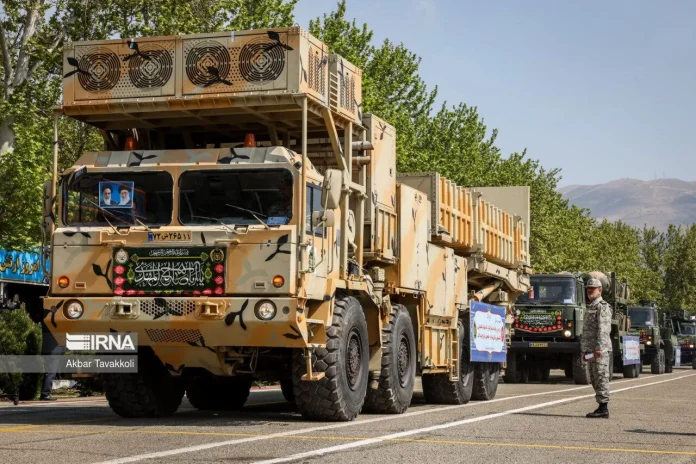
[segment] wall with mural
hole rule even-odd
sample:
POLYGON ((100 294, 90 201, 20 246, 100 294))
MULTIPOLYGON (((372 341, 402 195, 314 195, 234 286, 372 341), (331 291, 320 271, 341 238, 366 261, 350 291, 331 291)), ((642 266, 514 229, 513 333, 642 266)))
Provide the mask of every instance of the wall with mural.
POLYGON ((24 251, 10 251, 0 248, 0 281, 44 285, 48 285, 50 265, 48 258, 42 259, 41 252, 41 248, 36 248, 24 251))

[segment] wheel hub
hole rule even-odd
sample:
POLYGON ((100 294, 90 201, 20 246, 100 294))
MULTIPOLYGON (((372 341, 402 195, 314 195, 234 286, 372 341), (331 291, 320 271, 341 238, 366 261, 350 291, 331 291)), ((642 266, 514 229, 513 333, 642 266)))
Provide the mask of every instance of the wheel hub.
POLYGON ((408 381, 408 376, 411 356, 409 343, 404 334, 401 338, 399 346, 398 355, 398 370, 399 380, 402 387, 405 386, 408 381))
POLYGON ((361 357, 361 343, 358 334, 352 331, 348 341, 346 353, 346 371, 348 384, 351 389, 354 390, 360 378, 362 360, 361 357))

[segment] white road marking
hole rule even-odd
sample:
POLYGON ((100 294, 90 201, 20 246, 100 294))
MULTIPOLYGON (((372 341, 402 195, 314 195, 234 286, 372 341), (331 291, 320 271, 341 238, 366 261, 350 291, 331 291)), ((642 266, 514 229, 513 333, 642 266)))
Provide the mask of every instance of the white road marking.
MULTIPOLYGON (((268 435, 222 441, 163 451, 131 456, 102 462, 94 464, 118 464, 142 461, 144 460, 158 458, 199 451, 226 446, 303 434, 314 432, 368 424, 382 421, 397 420, 433 413, 437 413, 456 409, 488 405, 494 403, 567 392, 590 388, 590 385, 558 390, 554 390, 515 396, 495 399, 490 401, 473 402, 462 405, 456 405, 441 407, 435 407, 418 411, 414 411, 399 415, 388 415, 374 418, 314 427, 268 435)), ((614 383, 627 383, 646 379, 637 378, 614 383)))
MULTIPOLYGON (((409 430, 402 432, 387 435, 314 450, 285 457, 255 462, 254 464, 274 464, 288 462, 311 457, 322 456, 329 453, 337 452, 367 446, 388 440, 401 438, 414 435, 427 433, 435 431, 487 420, 495 419, 509 415, 575 401, 596 396, 593 394, 587 394, 569 398, 565 398, 544 403, 505 411, 497 413, 465 419, 427 427, 409 430)), ((612 394, 678 380, 689 377, 696 376, 696 374, 691 374, 678 377, 614 390, 610 393, 612 394)))

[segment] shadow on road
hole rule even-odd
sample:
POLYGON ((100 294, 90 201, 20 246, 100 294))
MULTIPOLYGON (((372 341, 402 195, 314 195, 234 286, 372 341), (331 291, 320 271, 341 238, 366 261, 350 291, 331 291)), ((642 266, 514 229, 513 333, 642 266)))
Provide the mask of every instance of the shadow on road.
POLYGON ((696 437, 696 433, 684 432, 677 432, 657 431, 653 431, 642 429, 635 429, 633 430, 627 430, 627 432, 632 433, 646 434, 653 435, 662 435, 681 436, 696 437))
POLYGON ((585 417, 583 416, 572 415, 554 414, 532 413, 516 413, 512 415, 516 415, 532 416, 545 417, 567 418, 580 419, 585 419, 585 417))

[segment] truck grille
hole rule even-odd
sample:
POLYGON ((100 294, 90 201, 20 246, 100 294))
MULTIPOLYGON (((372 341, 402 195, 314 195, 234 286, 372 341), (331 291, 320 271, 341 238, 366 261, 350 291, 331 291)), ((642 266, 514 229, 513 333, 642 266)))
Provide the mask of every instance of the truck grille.
POLYGON ((149 300, 141 301, 140 305, 142 312, 152 317, 163 312, 166 307, 169 311, 169 314, 176 316, 185 316, 195 312, 195 302, 191 301, 177 300, 172 300, 166 299, 166 306, 156 304, 154 300, 149 300))
POLYGON ((200 341, 202 337, 200 331, 196 329, 146 329, 146 333, 152 342, 161 343, 196 343, 200 341))

